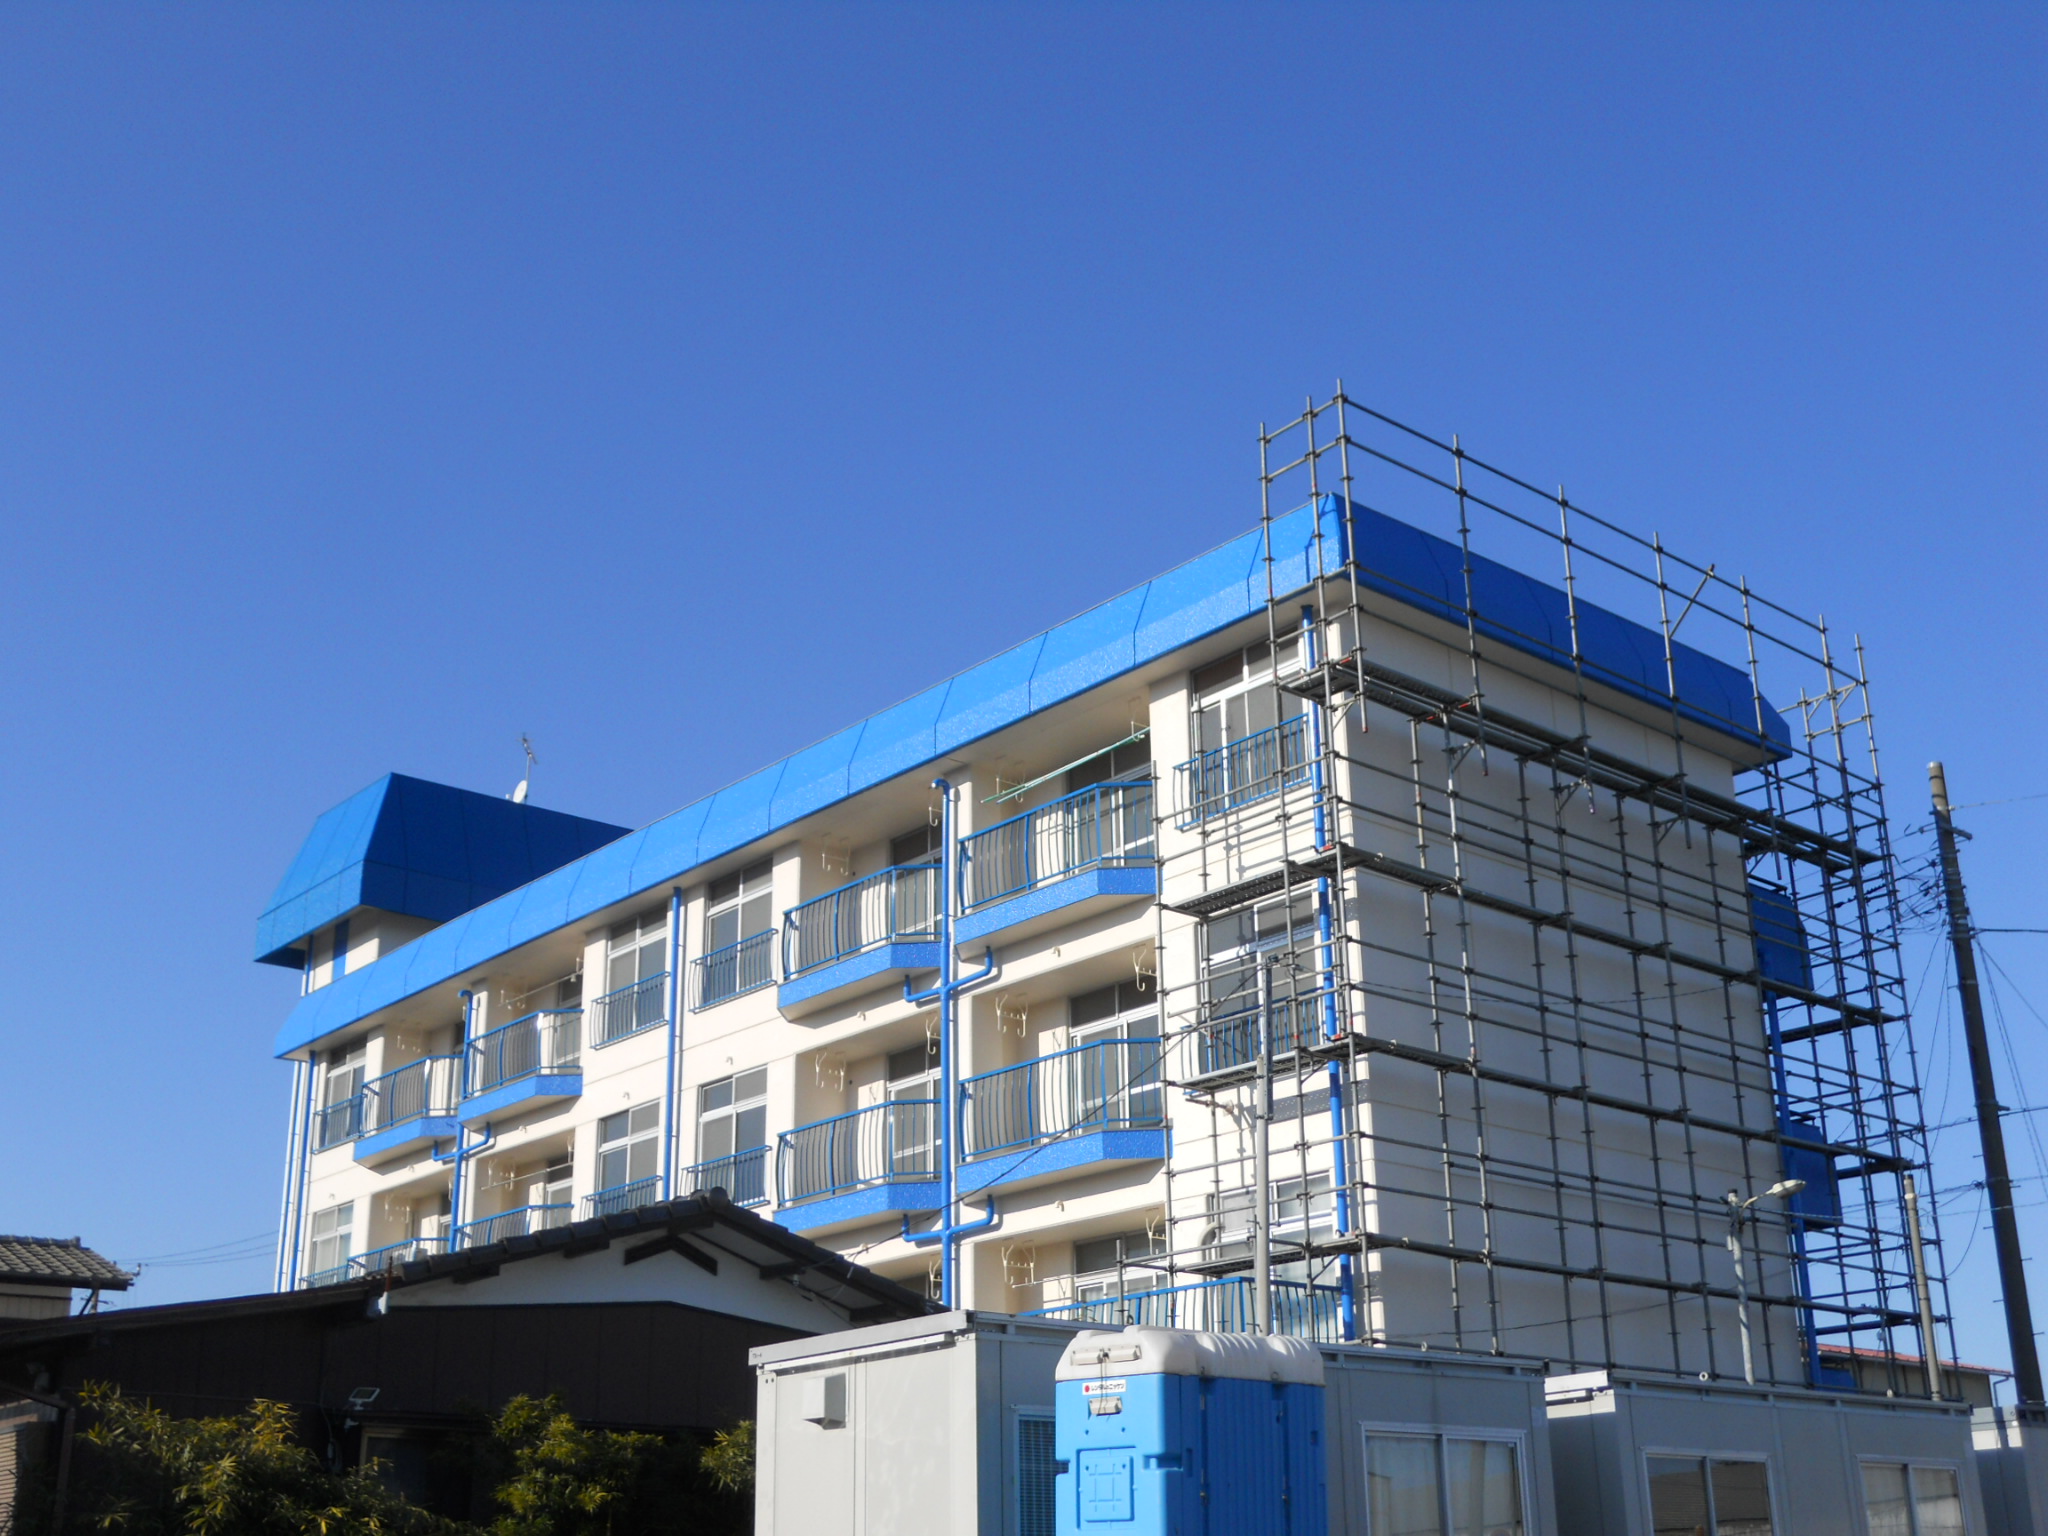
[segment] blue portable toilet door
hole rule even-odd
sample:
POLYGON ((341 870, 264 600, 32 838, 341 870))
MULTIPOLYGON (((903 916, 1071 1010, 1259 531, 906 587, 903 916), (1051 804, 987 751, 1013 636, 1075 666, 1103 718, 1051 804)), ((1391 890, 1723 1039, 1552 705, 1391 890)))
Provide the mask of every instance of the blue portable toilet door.
POLYGON ((1134 1517, 1133 1477, 1134 1451, 1125 1447, 1080 1450, 1077 1466, 1081 1521, 1084 1525, 1131 1521, 1134 1517))

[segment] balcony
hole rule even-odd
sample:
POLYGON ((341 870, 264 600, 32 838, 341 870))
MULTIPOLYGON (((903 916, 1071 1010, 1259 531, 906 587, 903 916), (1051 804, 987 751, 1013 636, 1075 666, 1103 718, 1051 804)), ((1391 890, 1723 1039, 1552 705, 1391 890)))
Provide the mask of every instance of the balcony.
POLYGON ((721 1188, 736 1205, 759 1206, 767 1203, 767 1147, 759 1147, 692 1165, 684 1171, 684 1189, 686 1194, 694 1195, 721 1188))
POLYGON ((586 1195, 581 1202, 580 1218, 584 1219, 619 1214, 659 1202, 662 1197, 660 1177, 648 1177, 586 1195))
POLYGON ((568 1203, 523 1206, 466 1223, 457 1229, 456 1248, 473 1248, 568 1225, 574 1208, 568 1203))
POLYGON ((765 930, 731 945, 707 953, 696 960, 696 996, 693 1007, 700 1010, 767 986, 773 982, 774 930, 765 930))
POLYGON ((1012 939, 1080 918, 1097 909, 1157 895, 1152 782, 1149 777, 1089 786, 964 839, 960 845, 964 914, 953 926, 958 944, 977 944, 999 935, 1012 939))
POLYGON ((368 1251, 351 1257, 343 1263, 305 1276, 299 1282, 302 1288, 312 1288, 364 1278, 393 1270, 407 1262, 445 1251, 448 1247, 446 1238, 414 1238, 368 1251))
POLYGON ((668 972, 662 972, 595 998, 589 1005, 592 1046, 600 1046, 667 1023, 667 996, 668 972))
POLYGON ((422 1058, 372 1080, 364 1087, 362 1127, 353 1152, 355 1161, 367 1164, 417 1151, 440 1140, 455 1138, 459 1128, 457 1115, 463 1058, 455 1055, 422 1058))
POLYGON ((971 1078, 962 1084, 964 1160, 957 1177, 961 1194, 1038 1181, 1088 1166, 1163 1159, 1169 1150, 1161 1072, 1162 1042, 1155 1038, 1102 1040, 971 1078))
MULTIPOLYGON (((1228 1333, 1251 1333, 1256 1313, 1252 1280, 1246 1276, 1231 1276, 1176 1286, 1161 1287, 1044 1308, 1024 1314, 1111 1327, 1133 1325, 1228 1333)), ((1329 1343, 1341 1342, 1341 1290, 1337 1287, 1276 1280, 1272 1282, 1274 1333, 1329 1343)), ((1142 1284, 1152 1276, 1143 1271, 1133 1271, 1132 1284, 1142 1284)))
MULTIPOLYGON (((1222 1003, 1210 1003, 1188 1043, 1193 1057, 1188 1079, 1193 1082, 1241 1074, 1257 1062, 1260 1052, 1259 1007, 1241 990, 1222 1003)), ((1292 996, 1274 995, 1267 1010, 1271 1057, 1276 1063, 1329 1038, 1330 1013, 1338 994, 1328 989, 1304 988, 1292 996)))
POLYGON ((1176 767, 1181 828, 1187 829, 1310 781, 1310 769, 1306 718, 1301 716, 1203 753, 1176 767))
POLYGON ((939 1205, 938 1104, 936 1100, 897 1100, 869 1107, 779 1134, 776 1151, 777 1221, 795 1231, 814 1231, 898 1212, 930 1211, 939 1205))
POLYGON ((941 962, 939 934, 941 870, 938 865, 916 865, 886 869, 797 906, 784 913, 783 944, 784 980, 778 991, 778 1007, 787 1017, 799 1017, 851 996, 880 989, 912 972, 938 969, 941 962))
POLYGON ((313 1113, 313 1146, 315 1151, 323 1151, 352 1141, 362 1134, 364 1101, 360 1092, 315 1109, 313 1113))
POLYGON ((472 1126, 514 1110, 531 1108, 580 1095, 582 1090, 581 1055, 581 1010, 544 1010, 528 1015, 478 1037, 467 1048, 465 1094, 458 1114, 463 1124, 472 1126))

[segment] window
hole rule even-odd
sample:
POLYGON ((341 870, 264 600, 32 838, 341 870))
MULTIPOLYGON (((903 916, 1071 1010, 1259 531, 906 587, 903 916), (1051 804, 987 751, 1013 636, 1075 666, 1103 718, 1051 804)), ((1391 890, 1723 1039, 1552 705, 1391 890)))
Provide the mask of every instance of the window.
POLYGON ((1272 1055, 1284 1055, 1323 1034, 1324 999, 1318 963, 1322 956, 1313 890, 1305 889, 1209 920, 1203 927, 1203 1026, 1200 1037, 1201 1070, 1213 1072, 1255 1061, 1259 1053, 1261 980, 1264 976, 1272 1055))
POLYGON ((1865 1462, 1862 1471, 1869 1536, 1965 1536, 1965 1525, 1956 1469, 1949 1466, 1923 1466, 1865 1462))
POLYGON ((1017 1486, 1018 1536, 1057 1536, 1055 1435, 1055 1419, 1052 1414, 1020 1412, 1018 1418, 1017 1486))
POLYGON ((771 863, 765 860, 712 882, 708 891, 705 946, 707 952, 728 948, 750 937, 770 930, 772 923, 771 863))
POLYGON ((892 1174, 930 1173, 936 1169, 937 1115, 935 1101, 939 1094, 940 1061, 937 1040, 928 1038, 920 1044, 891 1053, 886 1060, 885 1100, 895 1107, 889 1111, 888 1142, 892 1174))
POLYGON ((1157 1123, 1163 1115, 1159 1068, 1159 1033, 1156 993, 1136 982, 1122 982, 1071 998, 1069 1005, 1068 1085, 1078 1128, 1157 1123))
POLYGON ((930 825, 929 819, 926 824, 892 839, 890 846, 890 865, 895 868, 942 863, 943 853, 942 827, 930 825))
POLYGON ((1152 767, 1148 740, 1141 739, 1123 743, 1081 763, 1067 772, 1067 787, 1070 792, 1100 783, 1150 777, 1152 767))
MULTIPOLYGON (((1272 649, 1262 641, 1193 672, 1190 683, 1195 715, 1193 738, 1198 751, 1216 750, 1303 715, 1304 701, 1273 686, 1275 674, 1272 649)), ((1279 673, 1283 675, 1296 670, 1297 637, 1285 637, 1279 642, 1279 673)))
MULTIPOLYGON (((699 1112, 697 1154, 700 1163, 730 1158, 766 1146, 767 1068, 758 1068, 701 1085, 698 1092, 699 1112)), ((741 1193, 729 1184, 725 1185, 737 1200, 741 1193)))
MULTIPOLYGON (((1271 1180, 1273 1241, 1277 1253, 1290 1243, 1313 1243, 1325 1240, 1333 1234, 1335 1203, 1330 1172, 1324 1171, 1303 1176, 1277 1177, 1271 1180)), ((1209 1194, 1207 1201, 1209 1220, 1203 1246, 1213 1258, 1245 1258, 1252 1252, 1255 1191, 1249 1187, 1209 1194)), ((1272 1265, 1274 1278, 1301 1283, 1311 1278, 1311 1265, 1326 1262, 1297 1259, 1272 1265)))
POLYGON ((316 1148, 323 1149, 349 1141, 360 1135, 363 1129, 361 1094, 365 1078, 366 1047, 359 1043, 332 1051, 326 1063, 316 1127, 316 1148))
POLYGON ((536 1229, 566 1224, 573 1195, 572 1167, 566 1150, 544 1167, 528 1190, 528 1205, 544 1208, 544 1215, 533 1224, 536 1229))
POLYGON ((1112 1304, 1098 1321, 1137 1321, 1137 1317, 1123 1318, 1114 1315, 1114 1302, 1168 1285, 1166 1273, 1142 1262, 1167 1252, 1164 1237, 1148 1228, 1077 1241, 1074 1246, 1073 1301, 1083 1303, 1105 1302, 1112 1304))
POLYGON ((599 1045, 666 1022, 666 985, 669 942, 667 909, 657 906, 613 927, 607 939, 605 992, 593 1003, 593 1040, 599 1045))
POLYGON ((597 1179, 597 1188, 600 1193, 655 1179, 658 1170, 659 1152, 659 1102, 650 1102, 603 1118, 600 1122, 597 1179))
POLYGON ((325 1280, 340 1279, 353 1253, 352 1238, 353 1202, 343 1202, 315 1213, 310 1224, 309 1283, 320 1283, 325 1280))
MULTIPOLYGON (((1192 739, 1197 755, 1182 771, 1183 810, 1188 825, 1307 781, 1308 742, 1303 699, 1275 687, 1272 653, 1263 642, 1196 671, 1191 677, 1192 739)), ((1279 672, 1294 671, 1297 642, 1292 638, 1281 641, 1279 672)))
POLYGON ((1368 1488, 1368 1536, 1520 1536, 1524 1529, 1518 1444, 1511 1440, 1370 1431, 1365 1441, 1368 1488))
POLYGON ((1736 1460, 1652 1455, 1647 1457, 1653 1536, 1772 1536, 1773 1529, 1767 1464, 1761 1460, 1736 1460))

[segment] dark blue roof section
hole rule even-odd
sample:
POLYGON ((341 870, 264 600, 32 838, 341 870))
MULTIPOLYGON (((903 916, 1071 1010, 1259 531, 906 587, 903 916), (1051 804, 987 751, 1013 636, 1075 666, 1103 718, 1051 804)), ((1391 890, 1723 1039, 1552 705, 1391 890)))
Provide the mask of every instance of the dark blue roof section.
MULTIPOLYGON (((1267 593, 1262 536, 1255 530, 903 702, 457 918, 360 971, 302 998, 276 1037, 279 1056, 298 1050, 384 1007, 463 974, 525 943, 664 884, 795 822, 1263 611, 1267 593)), ((1463 623, 1461 563, 1455 546, 1367 509, 1354 507, 1350 540, 1335 497, 1274 520, 1274 590, 1286 594, 1310 585, 1320 558, 1334 572, 1354 546, 1365 582, 1408 605, 1463 623)), ((1570 666, 1569 626, 1564 594, 1491 561, 1474 577, 1479 602, 1499 605, 1480 622, 1485 633, 1548 662, 1570 666)), ((1653 631, 1581 603, 1578 617, 1590 675, 1664 708, 1673 703, 1664 685, 1662 642, 1653 631)), ((1732 723, 1756 719, 1746 673, 1680 646, 1678 666, 1684 712, 1756 748, 1757 733, 1732 723)), ((1766 705, 1766 732, 1771 740, 1789 739, 1784 725, 1766 705)))
POLYGON ((301 966, 305 938, 361 905, 439 922, 451 920, 627 834, 629 829, 392 773, 320 816, 258 922, 257 959, 264 963, 301 966))

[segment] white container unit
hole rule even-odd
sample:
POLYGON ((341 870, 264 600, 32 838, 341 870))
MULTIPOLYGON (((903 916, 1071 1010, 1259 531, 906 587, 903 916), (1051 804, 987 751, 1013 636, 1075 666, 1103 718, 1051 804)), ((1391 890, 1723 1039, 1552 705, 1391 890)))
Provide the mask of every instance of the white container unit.
MULTIPOLYGON (((756 1536, 1053 1536, 1056 1531, 1055 1369, 1084 1326, 990 1313, 956 1312, 758 1348, 750 1356, 759 1376, 756 1536)), ((1533 1364, 1414 1350, 1316 1345, 1323 1367, 1329 1531, 1338 1536, 1377 1530, 1502 1532, 1514 1536, 1563 1536, 1554 1512, 1541 1368, 1533 1364)))
POLYGON ((1680 1380, 1614 1371, 1555 1377, 1548 1384, 1549 1439, 1562 1529, 1576 1536, 1641 1536, 1669 1530, 1739 1531, 1745 1536, 2004 1536, 1987 1523, 1971 1438, 1971 1411, 1963 1404, 1680 1380))

